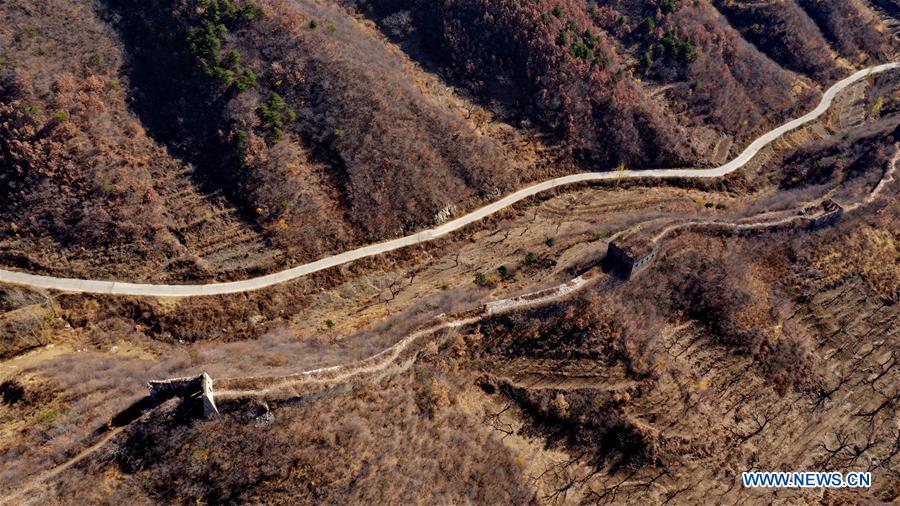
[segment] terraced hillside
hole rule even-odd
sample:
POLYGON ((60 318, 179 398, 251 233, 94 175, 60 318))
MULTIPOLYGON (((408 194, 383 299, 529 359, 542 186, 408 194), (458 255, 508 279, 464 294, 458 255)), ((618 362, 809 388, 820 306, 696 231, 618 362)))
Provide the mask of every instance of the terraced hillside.
MULTIPOLYGON (((739 486, 739 471, 797 465, 813 470, 834 468, 873 472, 874 486, 868 490, 824 491, 826 500, 895 502, 898 494, 896 412, 897 292, 898 271, 885 260, 896 254, 896 209, 881 199, 871 212, 846 219, 833 229, 768 231, 745 237, 691 232, 668 242, 658 263, 632 282, 597 285, 569 301, 478 320, 421 339, 381 367, 366 359, 353 375, 326 371, 307 382, 297 375, 266 383, 264 378, 221 381, 222 388, 250 388, 297 379, 288 389, 265 388, 253 396, 222 390, 219 419, 196 420, 189 401, 172 400, 118 428, 93 451, 25 497, 48 499, 71 497, 100 502, 122 498, 172 502, 225 497, 235 501, 366 500, 401 502, 415 499, 552 504, 691 504, 711 498, 755 504, 786 498, 793 503, 814 500, 813 490, 753 491, 739 486), (408 479, 386 482, 374 469, 402 469, 408 479)), ((18 414, 59 402, 60 393, 42 393, 65 377, 34 366, 19 378, 53 378, 19 384, 23 399, 11 401, 18 414)))
POLYGON ((251 271, 255 267, 266 267, 279 253, 254 226, 237 213, 232 205, 208 192, 194 166, 172 155, 170 149, 154 140, 130 106, 128 83, 123 72, 128 57, 113 30, 99 19, 89 2, 21 2, 4 6, 9 23, 4 23, 3 71, 3 138, 0 154, 4 162, 0 185, 3 196, 3 235, 1 251, 6 264, 58 272, 92 272, 102 276, 126 270, 146 279, 165 279, 173 275, 186 278, 251 271))
POLYGON ((897 0, 142 0, 22 0, 0 4, 0 488, 0 504, 867 504, 900 502, 900 368, 900 66, 897 0), (789 470, 872 472, 872 488, 753 490, 741 486, 742 471, 789 470), (147 381, 183 378, 162 390, 147 381))
POLYGON ((609 166, 623 161, 628 166, 707 161, 716 155, 723 133, 737 144, 812 99, 818 87, 864 62, 881 61, 897 50, 880 16, 891 17, 859 1, 832 7, 830 2, 718 2, 648 1, 579 2, 455 1, 439 2, 346 0, 377 20, 382 29, 421 59, 449 75, 514 118, 536 120, 552 132, 582 161, 609 166), (606 143, 614 138, 614 150, 606 143))
POLYGON ((69 3, 19 2, 4 5, 2 64, 2 230, 0 250, 5 265, 46 272, 102 276, 130 271, 133 279, 162 280, 244 277, 434 224, 531 181, 585 169, 719 164, 741 149, 753 135, 810 106, 824 86, 857 67, 888 59, 897 49, 889 24, 897 9, 889 2, 866 3, 787 2, 784 10, 768 3, 619 1, 593 5, 576 2, 543 5, 526 2, 418 2, 193 0, 141 2, 81 0, 69 3))
MULTIPOLYGON (((41 346, 2 365, 12 374, 2 384, 4 427, 16 436, 5 440, 0 457, 17 463, 0 477, 17 500, 145 501, 170 502, 228 497, 235 502, 368 499, 389 502, 449 498, 453 501, 634 504, 695 503, 711 496, 757 504, 773 497, 736 486, 738 471, 787 465, 872 471, 876 485, 868 491, 826 492, 834 500, 896 500, 895 363, 897 300, 896 181, 889 166, 869 161, 845 172, 825 172, 825 186, 812 174, 797 174, 810 186, 832 194, 836 182, 842 202, 878 191, 877 199, 829 229, 764 229, 749 237, 698 230, 668 241, 655 265, 628 283, 598 283, 569 301, 499 316, 475 317, 437 333, 410 332, 411 346, 319 374, 271 374, 347 346, 327 330, 316 344, 246 340, 217 351, 164 346, 142 334, 152 329, 111 315, 151 314, 119 305, 100 310, 96 299, 68 300, 57 310, 37 293, 13 289, 3 292, 3 317, 17 317, 20 309, 48 311, 47 337, 64 349, 41 346), (224 371, 265 366, 264 376, 217 380, 220 419, 196 420, 191 399, 174 399, 150 410, 137 401, 141 378, 204 365, 210 359, 224 371), (399 468, 412 479, 387 483, 374 470, 399 468), (89 347, 67 353, 64 346, 89 347)), ((562 196, 514 219, 520 222, 480 236, 503 246, 469 244, 447 264, 416 270, 379 296, 386 304, 398 295, 414 301, 448 270, 472 274, 472 262, 497 262, 484 254, 501 249, 517 256, 516 241, 555 228, 559 239, 535 261, 515 266, 491 284, 513 290, 518 278, 544 280, 551 269, 561 273, 585 267, 583 253, 596 249, 596 210, 572 217, 560 211, 597 194, 591 190, 562 196)), ((653 211, 670 209, 672 221, 696 208, 722 214, 678 192, 648 203, 627 190, 607 190, 608 214, 641 219, 630 206, 649 205, 653 211)), ((349 321, 369 304, 354 311, 353 287, 366 279, 339 287, 297 315, 305 323, 320 306, 341 307, 349 321)), ((842 150, 851 167, 885 141, 896 143, 896 134, 864 135, 842 150)), ((806 147, 806 157, 827 163, 843 134, 806 147)), ((814 491, 790 491, 790 500, 806 501, 814 491)), ((660 197, 673 190, 659 187, 653 193, 660 197)), ((780 202, 760 202, 768 210, 780 202)))

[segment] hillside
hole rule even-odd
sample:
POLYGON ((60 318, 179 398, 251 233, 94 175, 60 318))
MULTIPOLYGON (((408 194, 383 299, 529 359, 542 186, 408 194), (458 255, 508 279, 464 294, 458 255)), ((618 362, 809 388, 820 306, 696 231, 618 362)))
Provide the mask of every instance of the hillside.
POLYGON ((712 495, 728 502, 767 503, 776 498, 802 502, 819 493, 836 502, 897 501, 900 483, 896 426, 898 286, 897 168, 900 122, 894 96, 900 74, 894 70, 848 88, 822 120, 786 136, 739 173, 701 185, 631 183, 573 189, 530 202, 474 229, 407 254, 369 260, 347 268, 250 293, 180 299, 55 293, 14 286, 0 286, 0 428, 0 491, 22 501, 71 503, 326 502, 532 504, 695 504, 712 495), (873 472, 873 487, 867 490, 753 491, 739 486, 740 471, 789 467, 873 472), (626 280, 603 271, 609 246, 688 223, 696 224, 665 237, 648 269, 626 280), (145 381, 200 373, 212 374, 220 417, 203 420, 193 395, 152 402, 145 381), (845 207, 838 220, 822 226, 773 225, 741 230, 735 225, 785 219, 802 222, 828 197, 845 207), (542 303, 534 295, 571 285, 573 278, 590 280, 576 291, 542 303), (509 306, 520 300, 539 301, 533 306, 509 306))
POLYGON ((618 1, 595 5, 569 1, 553 5, 515 0, 424 2, 194 0, 190 2, 77 1, 68 3, 20 2, 3 6, 2 87, 1 257, 6 265, 65 274, 131 272, 136 279, 192 279, 245 276, 429 226, 529 182, 572 171, 720 164, 762 131, 810 107, 823 87, 857 67, 887 60, 897 44, 883 20, 892 7, 864 3, 787 2, 785 8, 736 2, 618 1))
POLYGON ((807 107, 821 85, 847 72, 851 65, 886 59, 896 47, 872 9, 859 2, 847 4, 776 2, 769 3, 731 2, 641 1, 585 2, 456 1, 436 2, 405 1, 377 2, 350 2, 378 19, 384 30, 484 98, 509 106, 512 115, 535 119, 555 133, 577 159, 601 166, 666 166, 707 161, 714 156, 714 146, 701 144, 695 139, 711 132, 728 134, 739 145, 763 128, 807 107))
POLYGON ((900 495, 900 0, 19 0, 0 3, 0 506, 27 504, 453 504, 502 505, 897 504, 900 495), (870 488, 746 487, 745 471, 871 472, 870 488))
MULTIPOLYGON (((675 239, 655 267, 633 282, 589 291, 565 302, 489 318, 456 331, 440 333, 409 352, 387 373, 338 381, 315 381, 293 387, 289 396, 218 402, 223 416, 210 420, 197 419, 190 400, 173 399, 128 424, 110 443, 47 484, 40 497, 58 501, 182 503, 201 501, 239 503, 355 502, 404 503, 412 501, 493 504, 694 504, 709 496, 761 505, 786 492, 749 491, 734 484, 739 471, 793 464, 808 469, 870 470, 875 478, 872 489, 824 492, 834 502, 896 501, 899 488, 896 418, 897 293, 898 271, 884 262, 897 252, 896 211, 841 223, 837 228, 812 233, 787 231, 741 238, 697 233, 675 239)), ((19 430, 20 437, 48 441, 52 448, 66 447, 59 434, 91 409, 103 412, 124 399, 109 398, 147 372, 160 374, 179 363, 93 353, 48 360, 3 386, 8 413, 4 423, 53 415, 59 418, 19 430), (72 382, 92 366, 107 373, 87 385, 72 382)), ((6 452, 28 463, 49 459, 20 442, 6 452)), ((808 501, 813 491, 786 491, 789 501, 808 501)))

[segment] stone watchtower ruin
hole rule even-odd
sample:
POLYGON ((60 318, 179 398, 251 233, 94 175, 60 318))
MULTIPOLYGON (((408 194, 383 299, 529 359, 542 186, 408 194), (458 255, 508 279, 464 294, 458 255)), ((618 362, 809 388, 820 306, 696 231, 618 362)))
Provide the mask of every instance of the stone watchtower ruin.
POLYGON ((153 380, 148 382, 151 398, 156 405, 174 397, 180 397, 187 400, 195 400, 200 401, 204 418, 212 418, 220 414, 214 401, 213 386, 213 379, 205 372, 197 376, 176 378, 164 380, 153 380))
POLYGON ((826 199, 821 204, 822 213, 819 215, 811 219, 810 224, 811 228, 820 228, 833 225, 840 219, 843 214, 843 208, 834 201, 830 199, 826 199))
POLYGON ((658 252, 658 245, 650 240, 648 233, 635 233, 622 237, 618 240, 609 243, 606 257, 604 259, 605 268, 623 278, 628 279, 646 269, 654 260, 658 252))

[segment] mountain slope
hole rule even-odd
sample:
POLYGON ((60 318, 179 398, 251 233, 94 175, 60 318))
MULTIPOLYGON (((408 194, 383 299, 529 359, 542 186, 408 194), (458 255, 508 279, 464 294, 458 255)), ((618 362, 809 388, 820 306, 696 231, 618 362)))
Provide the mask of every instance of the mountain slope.
POLYGON ((770 3, 617 0, 603 3, 460 0, 371 2, 367 0, 153 0, 81 0, 65 4, 28 2, 4 5, 0 139, 0 244, 6 264, 70 274, 130 270, 154 279, 234 277, 267 270, 430 226, 531 181, 580 170, 713 165, 724 161, 760 132, 810 107, 826 84, 858 67, 891 58, 897 41, 881 20, 891 9, 858 0, 844 3, 795 1, 770 3))

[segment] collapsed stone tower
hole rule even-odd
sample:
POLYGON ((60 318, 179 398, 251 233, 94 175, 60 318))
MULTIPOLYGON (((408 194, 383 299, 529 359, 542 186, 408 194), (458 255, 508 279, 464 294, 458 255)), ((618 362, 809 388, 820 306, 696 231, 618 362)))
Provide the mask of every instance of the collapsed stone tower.
POLYGON ((204 418, 212 418, 220 414, 214 402, 213 379, 205 372, 197 376, 176 378, 164 380, 152 380, 148 382, 151 397, 156 405, 174 397, 197 400, 201 402, 204 418))
POLYGON ((604 259, 604 267, 624 279, 629 279, 649 267, 654 260, 659 250, 659 245, 652 239, 663 225, 659 224, 653 227, 638 226, 635 230, 623 233, 615 241, 611 241, 608 245, 607 253, 604 259))
POLYGON ((811 228, 820 228, 834 225, 842 216, 843 212, 843 208, 834 201, 830 199, 826 199, 821 204, 822 213, 811 220, 811 228))
POLYGON ((628 279, 644 270, 655 258, 658 251, 656 245, 646 244, 637 245, 625 242, 610 242, 608 246, 606 262, 609 267, 624 279, 628 279))

